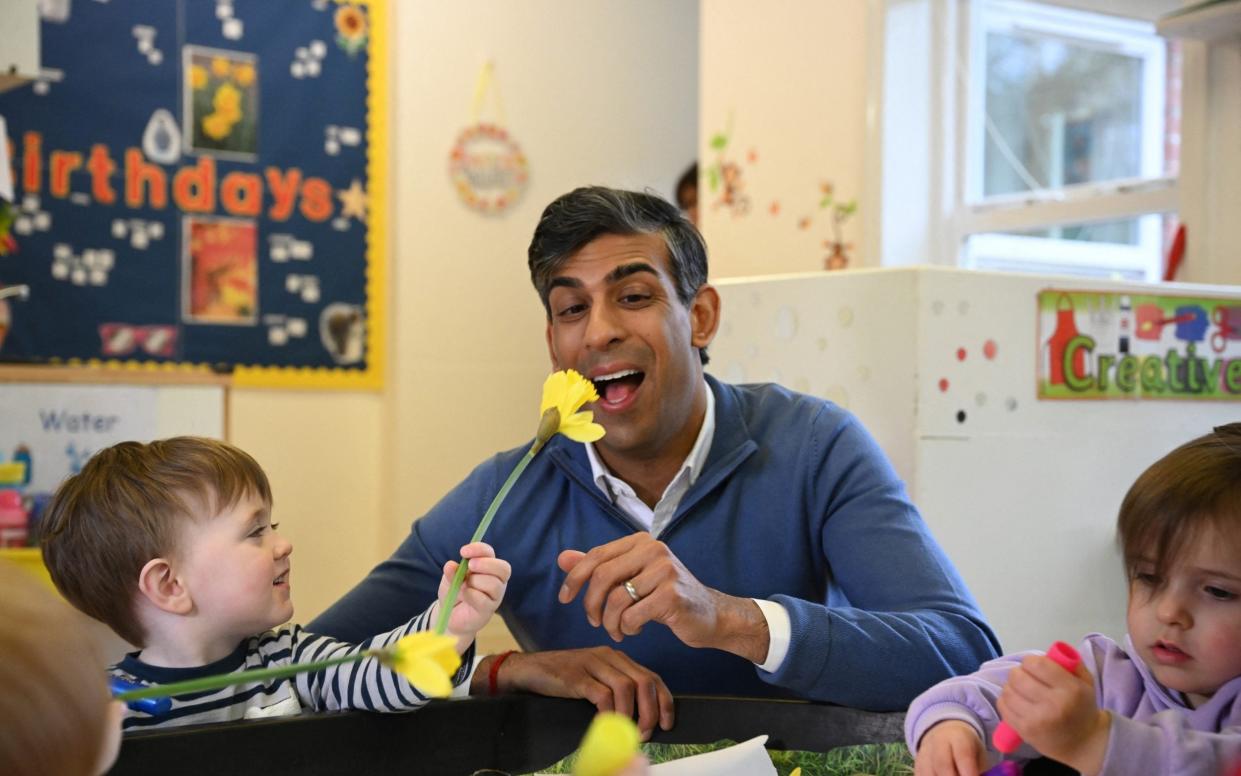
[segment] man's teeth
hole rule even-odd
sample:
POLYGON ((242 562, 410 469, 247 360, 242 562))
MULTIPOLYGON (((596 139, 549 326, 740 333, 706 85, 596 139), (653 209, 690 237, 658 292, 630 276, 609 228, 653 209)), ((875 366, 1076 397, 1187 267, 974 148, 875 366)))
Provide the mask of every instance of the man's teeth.
POLYGON ((639 370, 633 369, 627 369, 604 375, 597 376, 593 378, 595 382, 615 380, 632 375, 636 375, 639 374, 639 370))

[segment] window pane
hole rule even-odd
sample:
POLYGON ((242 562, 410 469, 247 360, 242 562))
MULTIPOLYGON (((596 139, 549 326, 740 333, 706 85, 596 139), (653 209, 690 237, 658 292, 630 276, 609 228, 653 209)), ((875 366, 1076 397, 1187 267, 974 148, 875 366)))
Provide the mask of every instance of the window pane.
POLYGON ((1105 243, 1127 245, 1139 245, 1141 236, 1139 228, 1142 219, 1135 218, 1089 223, 1065 225, 1035 229, 1010 231, 1005 234, 1093 243, 1105 243))
POLYGON ((1119 46, 1014 26, 1007 29, 989 31, 986 36, 985 112, 988 125, 985 129, 983 197, 1139 176, 1143 175, 1143 132, 1144 59, 1140 54, 1123 51, 1119 46))
POLYGON ((1118 220, 1061 225, 1047 228, 973 234, 966 238, 962 265, 979 269, 1062 274, 1153 281, 1159 278, 1161 247, 1166 233, 1165 216, 1155 214, 1118 220))

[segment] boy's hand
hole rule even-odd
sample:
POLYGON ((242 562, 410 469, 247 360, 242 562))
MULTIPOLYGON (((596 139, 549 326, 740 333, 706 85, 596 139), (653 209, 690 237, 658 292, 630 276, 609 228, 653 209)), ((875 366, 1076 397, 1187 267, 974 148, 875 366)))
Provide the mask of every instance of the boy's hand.
POLYGON ((1081 665, 1072 674, 1046 656, 1031 656, 1024 659, 1021 666, 1012 671, 998 699, 997 707, 1003 719, 1032 747, 1042 754, 1086 774, 1094 774, 1099 771, 1105 755, 1110 731, 1110 715, 1097 707, 1092 675, 1081 665))
MULTIPOLYGON (((468 544, 461 548, 461 556, 467 560, 467 573, 448 621, 447 632, 458 638, 457 647, 462 654, 474 639, 477 632, 487 623, 502 601, 511 573, 510 563, 496 557, 492 547, 482 542, 468 544)), ((439 605, 443 607, 443 601, 459 565, 457 561, 449 561, 445 564, 439 591, 439 605)))
POLYGON ((985 748, 978 734, 970 724, 956 720, 948 720, 934 725, 924 734, 919 743, 915 761, 915 776, 978 776, 985 768, 985 748))

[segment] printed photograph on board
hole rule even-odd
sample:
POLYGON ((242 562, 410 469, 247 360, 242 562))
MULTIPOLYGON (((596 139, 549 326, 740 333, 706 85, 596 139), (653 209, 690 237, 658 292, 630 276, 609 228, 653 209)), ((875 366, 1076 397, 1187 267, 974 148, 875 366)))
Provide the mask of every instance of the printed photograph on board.
POLYGON ((240 158, 251 158, 258 153, 259 100, 258 95, 258 58, 251 54, 200 47, 188 46, 183 49, 184 138, 186 146, 195 151, 240 158))
POLYGON ((239 219, 186 217, 184 221, 183 256, 183 317, 188 323, 252 325, 258 320, 257 226, 253 221, 239 219))

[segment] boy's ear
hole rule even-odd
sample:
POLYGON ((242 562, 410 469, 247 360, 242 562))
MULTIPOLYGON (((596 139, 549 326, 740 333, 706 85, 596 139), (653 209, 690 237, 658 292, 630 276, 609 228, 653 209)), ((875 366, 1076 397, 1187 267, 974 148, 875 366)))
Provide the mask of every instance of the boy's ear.
POLYGON ((139 573, 139 591, 158 609, 175 614, 188 614, 192 609, 193 604, 189 592, 180 581, 171 562, 164 558, 156 558, 147 562, 139 573))

